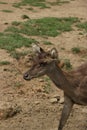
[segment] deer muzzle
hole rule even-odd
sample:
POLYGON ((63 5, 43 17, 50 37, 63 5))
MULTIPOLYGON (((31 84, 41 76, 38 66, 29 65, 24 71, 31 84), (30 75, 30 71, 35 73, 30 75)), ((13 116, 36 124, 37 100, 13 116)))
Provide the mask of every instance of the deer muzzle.
POLYGON ((27 80, 31 80, 31 76, 28 76, 30 75, 25 73, 23 76, 24 79, 27 80))

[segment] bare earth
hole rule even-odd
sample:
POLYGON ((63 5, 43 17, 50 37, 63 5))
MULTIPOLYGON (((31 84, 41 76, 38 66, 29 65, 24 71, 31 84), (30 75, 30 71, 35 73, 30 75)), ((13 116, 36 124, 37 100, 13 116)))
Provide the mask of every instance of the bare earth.
MULTIPOLYGON (((24 59, 17 61, 10 56, 5 50, 0 50, 0 61, 4 60, 3 59, 11 62, 11 64, 6 66, 0 66, 0 111, 2 108, 1 104, 5 104, 4 105, 5 108, 7 103, 8 105, 6 106, 17 106, 20 108, 19 112, 10 118, 0 120, 0 130, 57 130, 57 128, 59 121, 63 105, 63 94, 60 90, 55 87, 53 83, 50 83, 50 90, 47 94, 45 89, 44 91, 44 86, 48 83, 43 79, 46 79, 46 77, 39 78, 28 82, 24 81, 22 75, 27 68, 24 63, 24 59), (55 99, 56 95, 60 98, 58 102, 52 102, 52 99, 55 99)), ((7 4, 0 4, 0 10, 13 10, 13 12, 11 13, 7 13, 0 11, 0 32, 5 31, 3 30, 7 28, 7 26, 11 24, 12 21, 22 21, 21 16, 24 14, 28 15, 31 19, 32 18, 53 17, 70 17, 68 16, 81 18, 83 21, 87 21, 87 0, 75 0, 61 6, 53 6, 52 8, 44 9, 39 9, 35 8, 35 11, 30 11, 25 9, 25 7, 22 7, 22 9, 12 7, 12 3, 17 2, 19 1, 17 0, 2 0, 9 3, 7 4), (8 23, 8 25, 4 24, 4 23, 8 23)), ((50 46, 51 47, 54 46, 58 49, 60 58, 63 59, 63 57, 69 58, 72 64, 74 68, 78 66, 86 61, 86 59, 81 57, 81 55, 76 55, 71 53, 71 48, 77 46, 87 49, 87 34, 81 35, 79 35, 79 31, 77 30, 73 30, 75 31, 64 33, 57 37, 53 38, 52 37, 48 38, 48 41, 50 41, 54 44, 50 46), (61 50, 61 48, 65 48, 65 50, 61 50)), ((87 107, 75 105, 70 116, 68 121, 64 129, 65 130, 87 130, 87 107)), ((33 37, 41 42, 45 38, 37 37, 33 37)), ((43 47, 49 49, 49 47, 49 46, 43 47)), ((22 48, 22 51, 26 49, 27 48, 22 48)), ((1 113, 0 113, 1 116, 3 114, 1 113)))

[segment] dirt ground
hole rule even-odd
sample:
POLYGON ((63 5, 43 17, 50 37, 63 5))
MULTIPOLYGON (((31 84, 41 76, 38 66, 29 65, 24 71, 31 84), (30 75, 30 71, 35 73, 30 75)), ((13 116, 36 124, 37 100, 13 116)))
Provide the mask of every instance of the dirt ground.
MULTIPOLYGON (((62 91, 61 91, 55 87, 53 83, 50 80, 50 89, 48 94, 46 89, 45 91, 43 87, 47 85, 46 77, 43 77, 29 81, 30 82, 24 81, 22 76, 23 74, 27 69, 27 68, 24 63, 24 58, 19 61, 16 61, 18 60, 12 58, 5 50, 0 49, 0 61, 4 60, 3 59, 11 62, 11 64, 9 65, 0 66, 0 110, 4 107, 17 107, 17 109, 19 109, 15 115, 10 118, 0 120, 0 130, 57 130, 57 128, 59 121, 63 105, 63 95, 62 91), (59 97, 59 101, 57 102, 52 102, 52 99, 55 99, 55 97, 59 97)), ((35 8, 35 11, 30 11, 25 9, 25 7, 22 7, 22 9, 12 7, 12 3, 17 2, 19 1, 17 0, 2 0, 9 3, 7 4, 0 4, 0 10, 4 10, 6 9, 13 10, 13 12, 11 13, 7 13, 0 11, 0 32, 4 31, 4 29, 6 29, 8 25, 4 23, 9 23, 9 26, 10 25, 12 21, 21 21, 24 19, 21 19, 21 15, 25 14, 29 16, 31 18, 40 18, 49 16, 50 17, 76 17, 80 18, 84 21, 87 21, 87 0, 76 0, 70 1, 70 3, 63 4, 62 6, 54 6, 50 8, 45 9, 41 9, 35 8)), ((79 35, 79 30, 72 30, 74 31, 64 33, 57 37, 50 37, 47 39, 53 43, 54 44, 50 47, 54 46, 58 49, 59 53, 59 55, 62 60, 64 56, 69 58, 74 68, 78 66, 86 61, 86 59, 81 57, 81 55, 76 55, 72 53, 71 53, 70 49, 75 46, 78 46, 87 49, 87 34, 79 35), (65 48, 65 50, 61 50, 61 48, 65 48)), ((65 127, 64 126, 64 130, 87 130, 87 107, 75 105, 73 108, 72 112, 65 127)), ((38 37, 33 37, 41 42, 44 38, 38 37)), ((49 46, 43 47, 49 49, 49 46)), ((22 48, 23 51, 27 48, 22 48)))

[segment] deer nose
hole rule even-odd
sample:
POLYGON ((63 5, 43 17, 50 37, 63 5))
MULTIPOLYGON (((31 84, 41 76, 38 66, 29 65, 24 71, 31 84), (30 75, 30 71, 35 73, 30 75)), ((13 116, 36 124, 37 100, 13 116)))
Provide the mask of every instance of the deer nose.
POLYGON ((23 78, 26 80, 27 78, 28 80, 28 74, 24 74, 23 78))

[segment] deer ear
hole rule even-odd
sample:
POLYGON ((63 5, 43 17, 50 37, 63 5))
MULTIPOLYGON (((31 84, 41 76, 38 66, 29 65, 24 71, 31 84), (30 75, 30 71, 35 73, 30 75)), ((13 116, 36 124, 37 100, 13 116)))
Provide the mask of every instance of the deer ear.
POLYGON ((53 59, 56 59, 54 58, 58 59, 58 52, 56 48, 52 48, 50 51, 50 54, 53 59))
POLYGON ((34 54, 35 53, 43 53, 44 51, 42 48, 37 45, 38 44, 33 43, 32 46, 34 54))

